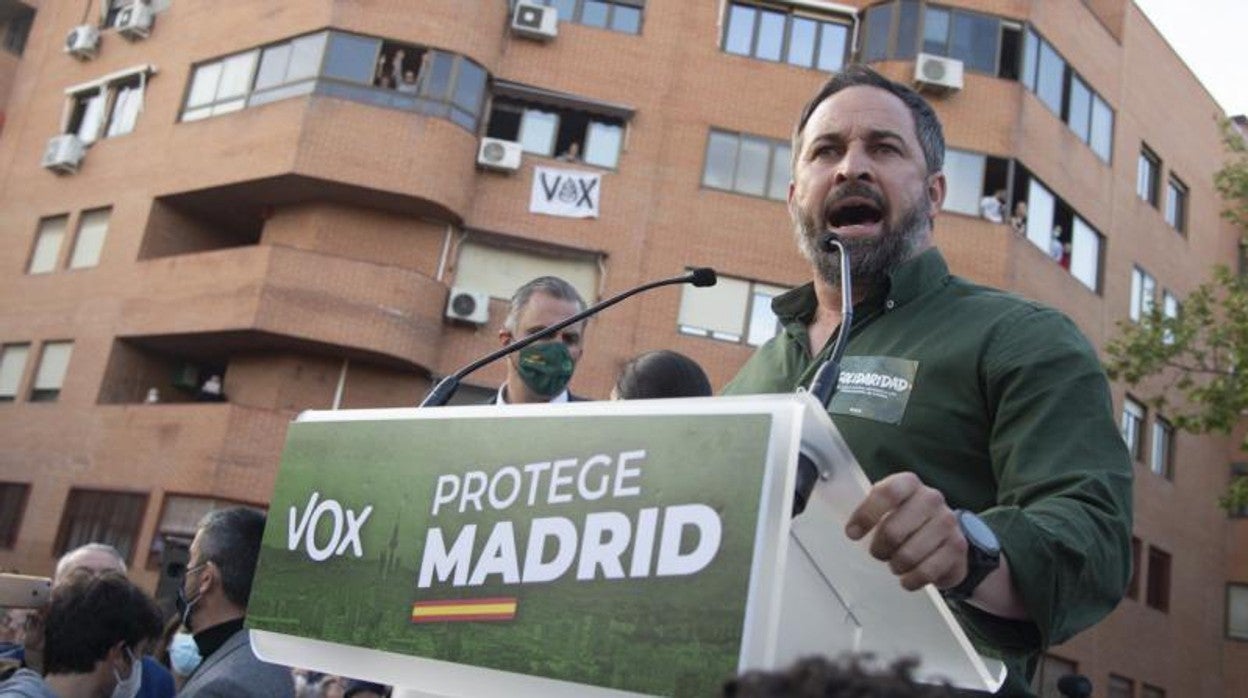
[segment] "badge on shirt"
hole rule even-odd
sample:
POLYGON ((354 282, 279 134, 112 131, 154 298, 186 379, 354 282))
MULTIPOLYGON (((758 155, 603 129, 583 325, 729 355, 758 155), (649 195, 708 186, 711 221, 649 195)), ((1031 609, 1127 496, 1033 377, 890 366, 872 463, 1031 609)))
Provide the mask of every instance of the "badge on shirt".
POLYGON ((882 356, 852 356, 843 358, 838 388, 829 405, 829 413, 855 416, 892 424, 901 423, 912 389, 918 365, 918 361, 882 356))

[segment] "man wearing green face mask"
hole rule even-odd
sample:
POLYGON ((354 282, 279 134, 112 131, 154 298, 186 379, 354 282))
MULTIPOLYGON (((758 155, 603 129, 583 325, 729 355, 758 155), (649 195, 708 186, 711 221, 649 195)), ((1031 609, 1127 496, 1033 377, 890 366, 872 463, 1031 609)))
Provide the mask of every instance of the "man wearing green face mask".
MULTIPOLYGON (((533 344, 507 357, 507 378, 490 404, 514 404, 575 401, 585 399, 570 394, 567 388, 583 350, 582 344, 585 325, 585 321, 565 328, 550 339, 533 344)), ((542 276, 522 285, 512 297, 508 314, 499 333, 501 343, 505 345, 555 324, 583 310, 586 306, 577 290, 565 280, 551 276, 542 276)))

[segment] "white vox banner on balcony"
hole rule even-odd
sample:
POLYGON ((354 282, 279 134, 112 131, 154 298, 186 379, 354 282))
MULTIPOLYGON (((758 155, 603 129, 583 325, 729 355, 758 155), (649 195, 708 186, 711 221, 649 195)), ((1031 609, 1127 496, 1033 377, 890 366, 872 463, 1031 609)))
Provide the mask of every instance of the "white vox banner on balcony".
POLYGON ((530 201, 530 212, 562 217, 583 218, 598 218, 601 175, 593 172, 559 169, 535 166, 530 201))

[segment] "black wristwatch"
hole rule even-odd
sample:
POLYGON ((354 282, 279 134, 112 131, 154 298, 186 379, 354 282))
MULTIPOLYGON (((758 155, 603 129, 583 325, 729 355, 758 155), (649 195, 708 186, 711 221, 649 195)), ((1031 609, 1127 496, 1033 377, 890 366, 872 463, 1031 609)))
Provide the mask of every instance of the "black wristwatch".
POLYGON ((968 569, 966 577, 958 584, 942 592, 947 599, 962 600, 969 598, 982 581, 1000 565, 1000 542, 992 530, 976 513, 960 509, 954 512, 961 530, 968 543, 967 554, 968 569))

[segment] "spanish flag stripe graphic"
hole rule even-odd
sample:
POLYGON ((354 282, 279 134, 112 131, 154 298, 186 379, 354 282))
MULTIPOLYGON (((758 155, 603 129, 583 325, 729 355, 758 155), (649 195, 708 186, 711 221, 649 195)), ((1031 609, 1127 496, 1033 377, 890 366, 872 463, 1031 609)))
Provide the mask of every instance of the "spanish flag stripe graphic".
POLYGON ((515 597, 499 597, 497 598, 445 600, 416 602, 412 605, 411 622, 416 623, 483 621, 508 621, 515 618, 518 602, 515 597))

